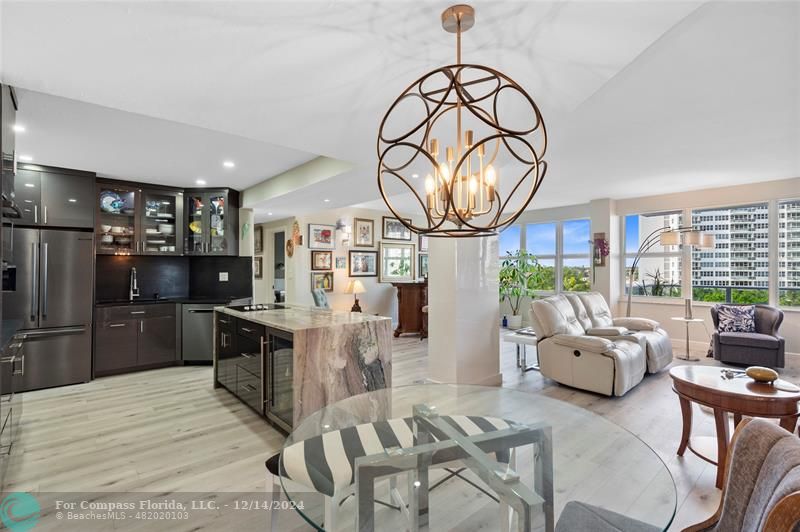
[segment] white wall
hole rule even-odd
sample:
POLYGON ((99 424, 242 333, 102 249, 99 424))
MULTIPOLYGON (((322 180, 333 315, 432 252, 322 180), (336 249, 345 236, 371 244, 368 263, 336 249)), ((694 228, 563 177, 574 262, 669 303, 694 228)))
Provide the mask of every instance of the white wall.
MULTIPOLYGON (((342 241, 343 233, 338 230, 336 234, 336 248, 333 253, 334 265, 334 291, 327 294, 330 306, 337 310, 350 310, 353 304, 354 296, 344 293, 350 279, 347 269, 335 269, 336 256, 348 258, 348 250, 372 250, 378 252, 382 231, 382 216, 392 216, 388 211, 348 208, 330 210, 296 218, 303 236, 303 246, 296 247, 293 258, 287 258, 286 282, 287 302, 305 305, 313 305, 313 299, 311 295, 311 251, 308 247, 308 223, 335 225, 338 219, 344 219, 351 226, 354 217, 374 220, 375 246, 371 248, 357 248, 345 246, 342 241)), ((359 296, 360 305, 363 312, 392 317, 395 322, 397 318, 396 290, 390 283, 379 283, 379 277, 359 277, 367 291, 359 296)), ((412 242, 417 248, 418 240, 417 235, 412 234, 412 242)), ((415 251, 415 272, 417 263, 417 255, 415 251)))
POLYGON ((272 222, 257 224, 262 229, 263 241, 262 253, 254 256, 262 257, 262 268, 263 274, 261 279, 254 279, 254 292, 253 297, 255 303, 270 303, 274 302, 273 286, 274 282, 273 276, 274 250, 273 244, 275 232, 282 232, 286 235, 285 241, 291 233, 292 219, 283 219, 272 222))

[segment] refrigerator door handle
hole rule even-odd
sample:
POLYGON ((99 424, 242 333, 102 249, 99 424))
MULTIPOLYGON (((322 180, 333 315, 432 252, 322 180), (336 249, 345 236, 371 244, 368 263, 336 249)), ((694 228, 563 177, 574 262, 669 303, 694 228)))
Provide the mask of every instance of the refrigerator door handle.
POLYGON ((38 269, 38 246, 35 242, 31 244, 32 262, 31 289, 31 296, 30 317, 32 321, 36 320, 38 312, 38 276, 39 278, 38 269))
POLYGON ((45 318, 47 317, 48 283, 48 244, 43 242, 42 247, 42 287, 42 317, 45 318))
POLYGON ((65 327, 50 329, 43 329, 20 332, 19 335, 23 340, 54 336, 58 336, 68 334, 78 334, 86 332, 86 326, 76 326, 74 327, 65 327))

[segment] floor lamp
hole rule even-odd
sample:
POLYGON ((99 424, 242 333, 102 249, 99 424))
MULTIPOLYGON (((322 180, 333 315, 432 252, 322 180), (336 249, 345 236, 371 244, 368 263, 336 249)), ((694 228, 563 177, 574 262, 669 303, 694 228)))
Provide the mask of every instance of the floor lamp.
POLYGON ((634 273, 643 254, 647 252, 657 244, 664 246, 676 246, 687 245, 701 249, 709 249, 715 247, 715 238, 713 234, 700 232, 696 230, 691 226, 686 226, 675 228, 666 226, 657 229, 648 235, 641 243, 630 269, 629 278, 627 300, 626 316, 630 318, 634 273))

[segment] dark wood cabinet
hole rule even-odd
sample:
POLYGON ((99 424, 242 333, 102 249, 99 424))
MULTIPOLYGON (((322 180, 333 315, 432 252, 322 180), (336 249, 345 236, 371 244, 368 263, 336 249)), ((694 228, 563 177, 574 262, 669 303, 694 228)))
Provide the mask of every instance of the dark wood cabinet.
POLYGON ((206 189, 186 189, 184 193, 185 204, 184 213, 184 253, 188 255, 205 255, 238 256, 238 211, 239 193, 231 189, 210 190, 206 189))
POLYGON ((20 225, 32 225, 44 227, 84 228, 92 228, 94 224, 93 202, 95 173, 29 164, 22 164, 18 169, 15 181, 15 200, 22 212, 22 217, 14 221, 20 225))
POLYGON ((95 189, 95 199, 97 246, 97 254, 154 255, 183 255, 183 190, 164 187, 147 186, 135 183, 98 179, 95 189))
POLYGON ((177 360, 177 321, 175 304, 164 303, 162 304, 114 306, 96 308, 95 319, 95 343, 94 372, 96 376, 174 364, 177 360))
POLYGON ((291 432, 293 421, 294 402, 293 385, 293 334, 278 330, 215 311, 215 386, 222 386, 282 430, 291 432))
POLYGON ((426 334, 426 328, 423 327, 423 317, 422 308, 427 305, 427 282, 410 282, 406 283, 392 283, 397 290, 398 306, 398 325, 394 332, 395 337, 408 333, 413 333, 426 334))
POLYGON ((136 367, 137 363, 137 333, 138 321, 133 319, 111 319, 107 320, 98 320, 95 329, 95 359, 94 370, 95 374, 105 374, 136 367))
POLYGON ((138 358, 138 363, 144 365, 168 363, 176 360, 176 318, 173 307, 173 314, 144 318, 139 321, 138 358))

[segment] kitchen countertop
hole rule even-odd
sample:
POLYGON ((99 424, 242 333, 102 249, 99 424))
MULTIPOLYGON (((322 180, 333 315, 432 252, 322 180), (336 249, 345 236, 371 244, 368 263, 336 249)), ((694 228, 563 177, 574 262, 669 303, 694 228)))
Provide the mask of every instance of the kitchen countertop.
POLYGON ((203 298, 178 297, 174 298, 144 299, 137 298, 132 301, 126 299, 122 300, 103 300, 95 302, 95 307, 101 308, 106 307, 128 306, 156 304, 174 304, 178 303, 183 304, 226 304, 230 302, 232 298, 203 298))
POLYGON ((215 307, 215 311, 231 315, 246 320, 289 332, 294 332, 300 330, 326 328, 344 325, 361 324, 390 320, 392 318, 355 312, 341 311, 281 303, 279 303, 287 308, 270 310, 242 312, 226 307, 215 307))

